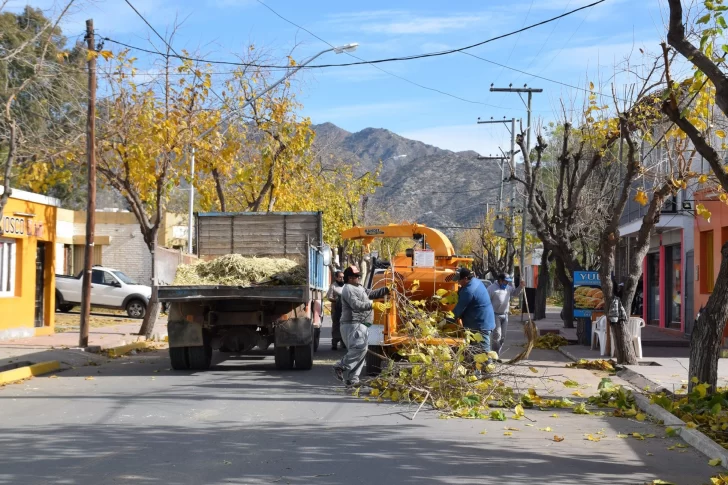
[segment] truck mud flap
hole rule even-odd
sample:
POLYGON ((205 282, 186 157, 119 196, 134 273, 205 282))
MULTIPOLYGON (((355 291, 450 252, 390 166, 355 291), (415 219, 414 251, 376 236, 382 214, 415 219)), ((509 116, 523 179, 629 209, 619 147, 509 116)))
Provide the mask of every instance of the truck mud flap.
POLYGON ((288 346, 298 346, 311 344, 313 336, 312 324, 310 318, 295 318, 275 323, 275 347, 288 346))
POLYGON ((169 321, 167 327, 168 333, 169 347, 203 346, 203 337, 202 324, 185 321, 181 322, 169 321))

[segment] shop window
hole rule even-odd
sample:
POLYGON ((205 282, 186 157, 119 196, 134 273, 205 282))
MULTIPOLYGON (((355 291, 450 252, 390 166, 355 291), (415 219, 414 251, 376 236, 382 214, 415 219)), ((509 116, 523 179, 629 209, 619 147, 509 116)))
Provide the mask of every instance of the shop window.
POLYGON ((15 296, 16 250, 16 244, 14 240, 0 239, 0 297, 10 297, 15 296))
POLYGON ((705 231, 700 233, 700 248, 701 252, 700 257, 700 272, 699 276, 700 280, 700 287, 701 293, 712 293, 715 281, 714 256, 714 246, 713 239, 714 233, 711 229, 710 231, 705 231))

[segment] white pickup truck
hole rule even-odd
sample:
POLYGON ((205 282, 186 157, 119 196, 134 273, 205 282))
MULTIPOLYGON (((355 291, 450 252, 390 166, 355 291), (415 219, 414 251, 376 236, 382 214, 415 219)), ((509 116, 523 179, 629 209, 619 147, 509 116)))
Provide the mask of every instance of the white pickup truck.
MULTIPOLYGON (((136 283, 121 271, 107 267, 94 266, 92 270, 91 299, 91 305, 100 307, 126 310, 127 314, 133 318, 143 318, 152 292, 151 286, 141 285, 136 283)), ((82 273, 76 276, 56 275, 56 307, 62 312, 68 312, 75 306, 80 304, 82 289, 82 273)))

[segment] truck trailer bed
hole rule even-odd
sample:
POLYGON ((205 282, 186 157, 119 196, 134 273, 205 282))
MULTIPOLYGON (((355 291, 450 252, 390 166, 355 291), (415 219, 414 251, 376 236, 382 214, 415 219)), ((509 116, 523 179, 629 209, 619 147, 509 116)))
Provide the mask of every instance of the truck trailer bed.
POLYGON ((223 300, 261 300, 270 301, 303 302, 309 301, 311 295, 309 287, 305 285, 295 286, 282 285, 278 286, 228 286, 218 285, 200 286, 194 285, 192 286, 169 286, 159 287, 158 292, 159 300, 163 302, 183 302, 223 300))

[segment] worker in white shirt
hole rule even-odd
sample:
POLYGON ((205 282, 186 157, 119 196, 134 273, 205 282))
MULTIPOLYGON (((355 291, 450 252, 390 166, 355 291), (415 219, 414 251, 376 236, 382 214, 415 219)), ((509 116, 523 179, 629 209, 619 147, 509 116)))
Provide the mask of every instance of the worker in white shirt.
POLYGON ((497 282, 489 286, 488 290, 495 316, 495 328, 491 340, 491 349, 499 354, 506 338, 510 301, 512 296, 518 297, 525 286, 525 282, 522 278, 518 289, 512 285, 512 278, 506 274, 499 274, 497 282))

